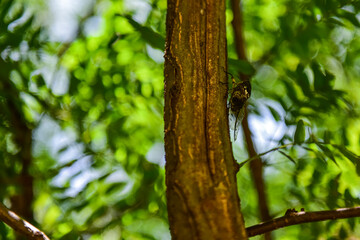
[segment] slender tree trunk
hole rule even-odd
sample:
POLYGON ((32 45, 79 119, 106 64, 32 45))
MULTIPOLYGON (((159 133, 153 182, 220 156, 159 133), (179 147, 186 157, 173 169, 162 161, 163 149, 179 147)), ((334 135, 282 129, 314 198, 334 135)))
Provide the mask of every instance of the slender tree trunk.
POLYGON ((226 65, 225 0, 202 0, 194 1, 168 0, 167 30, 165 60, 165 141, 166 163, 166 177, 169 221, 173 240, 182 239, 247 239, 243 218, 240 209, 240 203, 237 191, 236 175, 237 169, 232 153, 227 117, 228 111, 226 106, 227 96, 227 77, 225 71, 226 65))
MULTIPOLYGON (((8 117, 10 122, 15 142, 19 150, 14 159, 14 162, 17 161, 21 164, 22 168, 20 174, 13 177, 13 181, 16 186, 18 191, 10 197, 11 205, 11 210, 23 218, 30 222, 33 222, 33 217, 32 204, 34 196, 33 193, 33 178, 30 173, 30 168, 32 161, 32 129, 27 125, 26 120, 23 114, 21 103, 18 99, 20 99, 20 95, 18 91, 10 82, 10 80, 5 80, 3 83, 4 89, 7 89, 8 93, 7 98, 8 117)), ((22 235, 16 234, 16 240, 25 239, 22 235)))
MULTIPOLYGON (((258 198, 259 209, 260 215, 261 220, 265 222, 271 219, 270 215, 269 210, 266 191, 266 185, 264 180, 263 169, 263 163, 260 157, 250 162, 250 169, 256 190, 258 198)), ((231 0, 231 2, 233 13, 233 19, 232 23, 234 31, 235 43, 236 51, 239 59, 247 60, 245 48, 245 41, 243 33, 243 27, 244 23, 243 19, 242 10, 240 7, 240 0, 231 0)), ((257 155, 252 137, 251 131, 249 127, 247 109, 242 124, 243 129, 247 150, 250 158, 257 155)), ((264 238, 267 240, 271 240, 271 233, 269 232, 264 234, 264 238)), ((242 80, 249 80, 249 76, 240 73, 242 80)))

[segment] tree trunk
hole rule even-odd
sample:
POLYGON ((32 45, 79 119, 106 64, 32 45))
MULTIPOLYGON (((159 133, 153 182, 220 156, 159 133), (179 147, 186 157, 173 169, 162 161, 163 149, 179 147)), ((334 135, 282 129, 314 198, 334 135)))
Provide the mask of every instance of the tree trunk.
POLYGON ((225 23, 225 0, 211 0, 186 1, 168 0, 167 28, 165 62, 165 111, 164 116, 165 126, 166 177, 169 221, 172 239, 247 239, 243 218, 240 209, 240 203, 237 191, 236 174, 238 169, 233 157, 229 133, 227 103, 227 77, 224 71, 227 65, 225 23))
MULTIPOLYGON (((264 167, 260 157, 249 163, 250 167, 250 171, 252 176, 257 194, 260 213, 261 220, 264 222, 271 219, 269 211, 267 196, 266 191, 266 186, 264 178, 263 167, 264 167)), ((243 27, 244 25, 242 10, 240 7, 240 0, 232 0, 231 3, 232 4, 233 16, 232 24, 234 32, 235 44, 237 54, 239 59, 246 60, 247 62, 247 58, 245 48, 245 43, 243 27)), ((245 109, 245 115, 242 124, 243 131, 247 149, 250 158, 255 157, 257 154, 252 137, 251 131, 249 127, 248 118, 248 113, 245 109)), ((243 81, 250 80, 248 75, 246 75, 239 73, 239 75, 243 81)), ((264 234, 265 240, 271 240, 271 232, 269 232, 264 234)))
MULTIPOLYGON (((8 113, 7 117, 11 127, 14 138, 14 141, 20 151, 14 156, 13 161, 20 163, 22 167, 21 172, 17 175, 9 174, 13 177, 11 181, 17 188, 17 191, 14 195, 10 196, 11 210, 29 222, 33 222, 33 217, 32 204, 34 196, 33 191, 33 177, 30 173, 30 167, 32 163, 32 130, 28 125, 23 112, 22 111, 22 107, 20 99, 20 93, 12 83, 10 79, 5 79, 5 77, 9 75, 8 71, 6 75, 0 77, 3 82, 0 90, 5 91, 6 88, 6 96, 5 94, 6 99, 7 109, 3 111, 8 113)), ((18 240, 25 239, 25 237, 16 233, 16 239, 18 240)), ((8 69, 14 69, 11 65, 8 69)))

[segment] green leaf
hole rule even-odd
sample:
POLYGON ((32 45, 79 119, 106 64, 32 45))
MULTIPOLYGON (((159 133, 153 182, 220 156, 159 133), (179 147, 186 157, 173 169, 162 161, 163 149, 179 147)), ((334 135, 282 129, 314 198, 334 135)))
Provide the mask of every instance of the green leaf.
POLYGON ((113 184, 105 190, 106 195, 110 195, 118 193, 122 191, 126 185, 126 182, 119 182, 115 184, 113 184))
POLYGON ((46 84, 45 80, 41 74, 35 74, 37 75, 32 75, 31 79, 32 79, 35 84, 36 84, 38 88, 40 88, 44 86, 46 86, 46 84))
MULTIPOLYGON (((0 20, 3 21, 5 17, 8 13, 10 8, 14 2, 9 0, 7 1, 2 1, 1 5, 0 6, 0 20)), ((4 24, 0 24, 0 28, 5 28, 6 30, 6 25, 4 24)))
POLYGON ((327 162, 325 158, 324 159, 324 155, 323 152, 321 152, 317 150, 312 149, 304 146, 302 146, 302 148, 310 152, 313 152, 316 156, 318 158, 321 160, 322 160, 323 163, 327 164, 327 162))
POLYGON ((355 163, 360 164, 360 157, 355 154, 347 149, 346 147, 338 145, 332 145, 335 147, 347 158, 352 162, 355 164, 355 163))
POLYGON ((341 239, 346 239, 348 235, 348 234, 345 228, 343 227, 345 226, 341 226, 339 233, 340 240, 341 239))
POLYGON ((10 24, 11 22, 15 22, 15 21, 20 19, 24 14, 25 10, 24 6, 20 6, 19 8, 14 11, 13 12, 14 8, 15 10, 14 5, 13 5, 11 9, 8 9, 8 13, 7 11, 4 21, 5 19, 7 20, 6 23, 10 24), (10 13, 12 14, 9 14, 10 13))
POLYGON ((340 173, 330 180, 327 184, 329 188, 329 190, 328 195, 326 199, 326 203, 328 206, 328 207, 332 209, 338 207, 338 205, 337 200, 342 196, 339 192, 338 190, 339 186, 339 181, 341 174, 342 173, 340 173))
POLYGON ((335 75, 330 72, 326 70, 325 72, 325 76, 326 84, 327 89, 333 89, 335 77, 335 75))
POLYGON ((283 155, 287 158, 293 163, 296 164, 295 160, 289 155, 282 151, 278 151, 279 153, 283 155))
POLYGON ((276 121, 280 121, 281 120, 281 116, 280 115, 275 109, 270 106, 268 106, 269 109, 272 115, 276 121))
POLYGON ((4 223, 2 222, 0 222, 0 235, 2 238, 3 239, 7 239, 8 235, 7 237, 7 232, 8 230, 4 223))
POLYGON ((304 94, 305 95, 309 97, 312 96, 310 87, 310 83, 308 78, 304 71, 304 69, 302 65, 298 65, 297 69, 296 70, 297 78, 296 78, 298 83, 302 89, 302 90, 304 94))
POLYGON ((347 221, 349 225, 351 230, 353 231, 355 227, 355 218, 348 218, 347 221))
POLYGON ((305 128, 303 120, 299 120, 297 124, 297 125, 294 136, 294 142, 297 144, 302 144, 305 140, 305 128))
POLYGON ((290 99, 295 103, 299 103, 300 102, 295 88, 293 83, 289 83, 289 82, 285 80, 286 81, 283 81, 284 84, 287 91, 287 94, 290 99))
POLYGON ((349 190, 350 189, 346 189, 344 192, 343 197, 344 195, 345 205, 347 207, 352 207, 354 205, 353 202, 353 198, 349 190))
POLYGON ((145 26, 140 25, 140 24, 131 18, 131 16, 127 15, 128 16, 124 16, 135 29, 140 33, 142 38, 152 47, 163 51, 165 47, 165 38, 161 35, 158 33, 157 33, 150 28, 145 26))
POLYGON ((112 45, 120 39, 120 36, 118 34, 114 34, 110 40, 109 41, 107 46, 110 48, 112 45))
POLYGON ((340 19, 336 17, 331 17, 326 20, 331 24, 337 25, 345 27, 347 26, 345 25, 343 19, 340 19))
POLYGON ((327 144, 329 144, 331 139, 331 132, 327 130, 325 132, 324 130, 324 135, 323 139, 324 137, 324 142, 327 144))
POLYGON ((333 74, 327 71, 326 70, 324 74, 321 70, 319 64, 315 63, 313 63, 311 67, 314 75, 314 87, 317 92, 328 92, 331 90, 332 90, 335 77, 333 74))
POLYGON ((315 142, 318 147, 322 150, 325 155, 329 158, 337 165, 337 163, 334 156, 332 152, 329 148, 322 144, 317 142, 315 142))
POLYGON ((248 61, 240 59, 235 59, 229 58, 228 60, 229 68, 233 71, 239 72, 248 75, 252 75, 255 73, 255 69, 248 61))
POLYGON ((339 145, 332 145, 335 147, 342 153, 342 155, 348 159, 355 165, 357 174, 360 176, 360 156, 359 156, 348 150, 345 146, 339 145))
POLYGON ((346 19, 354 25, 354 26, 359 27, 360 27, 360 23, 357 17, 356 18, 356 13, 353 13, 342 9, 338 11, 341 13, 339 15, 346 19))
POLYGON ((29 31, 31 28, 32 24, 34 20, 34 16, 29 17, 31 18, 26 19, 26 21, 20 24, 17 24, 14 29, 13 32, 21 35, 22 39, 23 37, 23 33, 24 35, 25 31, 29 31))

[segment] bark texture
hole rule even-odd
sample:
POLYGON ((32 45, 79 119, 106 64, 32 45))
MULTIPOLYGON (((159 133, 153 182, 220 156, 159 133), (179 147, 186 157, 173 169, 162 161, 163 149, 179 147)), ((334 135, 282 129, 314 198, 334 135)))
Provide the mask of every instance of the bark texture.
POLYGON ((167 30, 165 60, 165 111, 164 116, 165 126, 166 177, 169 221, 172 239, 247 239, 243 218, 240 209, 240 203, 237 191, 236 174, 237 168, 233 157, 229 133, 226 102, 227 98, 227 79, 225 71, 226 65, 225 0, 211 0, 187 1, 175 0, 168 0, 167 30))
POLYGON ((266 233, 266 232, 270 232, 277 229, 298 224, 313 222, 329 220, 343 219, 347 218, 360 217, 360 207, 355 207, 353 208, 344 208, 333 210, 322 211, 306 212, 304 210, 298 211, 294 209, 288 209, 284 216, 270 220, 271 221, 264 222, 247 228, 248 236, 250 237, 266 233))
POLYGON ((16 214, 8 209, 1 203, 0 204, 0 220, 6 223, 7 224, 19 234, 24 237, 24 239, 45 240, 49 240, 45 233, 42 232, 28 222, 22 219, 16 214))

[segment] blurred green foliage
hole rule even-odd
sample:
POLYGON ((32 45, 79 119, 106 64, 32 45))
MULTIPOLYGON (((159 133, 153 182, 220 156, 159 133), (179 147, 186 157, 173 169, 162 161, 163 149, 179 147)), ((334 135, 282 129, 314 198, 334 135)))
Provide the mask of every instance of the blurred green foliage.
MULTIPOLYGON (((0 2, 0 131, 0 181, 3 186, 0 190, 0 199, 7 204, 17 188, 16 175, 22 170, 22 162, 17 156, 22 146, 17 147, 11 114, 16 107, 21 122, 33 131, 31 172, 35 182, 33 207, 36 225, 54 239, 169 239, 166 207, 163 160, 163 60, 166 8, 166 0, 132 1, 78 1, 84 4, 60 9, 43 0, 32 2, 4 0, 0 2), (75 22, 67 23, 61 11, 71 15, 75 22), (73 33, 62 39, 54 33, 73 33), (58 19, 63 25, 57 27, 58 19)), ((229 71, 252 75, 252 98, 250 102, 250 123, 255 130, 257 150, 262 153, 274 147, 292 143, 297 144, 264 156, 264 160, 271 215, 275 217, 283 215, 288 208, 304 208, 312 211, 360 205, 360 158, 356 153, 360 152, 359 104, 360 46, 360 5, 358 1, 254 0, 245 0, 243 5, 246 46, 249 62, 237 60, 231 26, 232 10, 227 10, 229 62, 229 71), (255 129, 259 120, 270 132, 255 129)), ((299 225, 275 231, 273 235, 280 239, 342 239, 359 236, 359 219, 343 220, 299 225)), ((255 191, 247 167, 242 167, 238 175, 240 196, 247 226, 259 222, 255 191)), ((241 143, 236 141, 234 147, 238 161, 245 160, 246 153, 241 143)), ((13 239, 13 232, 0 222, 0 239, 13 239)))

